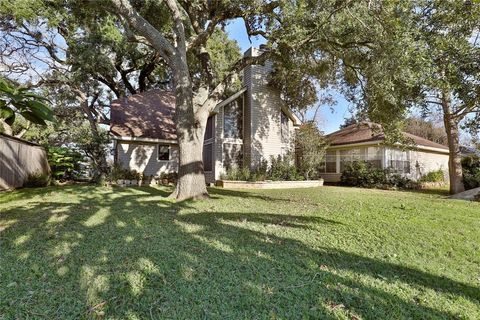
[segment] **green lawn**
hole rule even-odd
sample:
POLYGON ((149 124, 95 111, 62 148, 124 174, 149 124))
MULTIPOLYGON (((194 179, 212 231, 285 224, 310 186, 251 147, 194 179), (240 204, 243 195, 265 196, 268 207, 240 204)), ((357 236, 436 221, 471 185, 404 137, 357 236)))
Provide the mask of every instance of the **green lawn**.
POLYGON ((386 319, 480 319, 480 204, 445 199, 442 194, 385 191, 332 187, 312 189, 256 191, 231 191, 211 188, 212 200, 174 203, 165 198, 169 190, 152 188, 105 188, 85 186, 70 186, 22 190, 0 194, 0 319, 69 319, 88 318, 125 319, 386 319))

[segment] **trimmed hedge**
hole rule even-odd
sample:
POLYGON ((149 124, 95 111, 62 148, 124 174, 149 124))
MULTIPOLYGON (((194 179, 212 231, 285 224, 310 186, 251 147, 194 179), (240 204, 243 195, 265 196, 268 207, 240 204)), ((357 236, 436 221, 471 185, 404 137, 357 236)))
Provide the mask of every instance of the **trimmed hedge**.
POLYGON ((407 189, 416 188, 416 183, 410 179, 404 177, 398 174, 391 173, 390 170, 378 168, 367 162, 363 161, 354 161, 356 162, 346 163, 341 178, 341 184, 348 186, 351 186, 367 188, 380 188, 384 189, 393 188, 398 188, 407 189))

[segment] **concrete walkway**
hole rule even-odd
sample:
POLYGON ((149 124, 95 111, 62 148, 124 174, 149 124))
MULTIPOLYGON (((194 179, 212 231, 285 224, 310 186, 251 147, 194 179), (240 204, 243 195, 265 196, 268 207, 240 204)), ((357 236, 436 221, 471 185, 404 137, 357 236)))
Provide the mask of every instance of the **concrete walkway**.
POLYGON ((478 195, 480 195, 480 187, 478 188, 476 188, 465 191, 451 196, 451 199, 474 200, 475 200, 475 196, 478 195))

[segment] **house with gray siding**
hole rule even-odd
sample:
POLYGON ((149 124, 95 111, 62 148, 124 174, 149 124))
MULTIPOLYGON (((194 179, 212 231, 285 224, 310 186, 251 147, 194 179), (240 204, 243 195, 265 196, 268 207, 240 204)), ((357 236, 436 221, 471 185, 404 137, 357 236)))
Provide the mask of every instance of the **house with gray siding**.
POLYGON ((385 136, 380 125, 369 122, 362 122, 347 127, 326 136, 329 146, 326 151, 325 164, 322 169, 321 177, 327 182, 339 182, 344 168, 347 163, 355 161, 365 161, 378 168, 388 169, 392 172, 396 173, 413 180, 417 180, 427 173, 432 171, 443 170, 446 181, 448 181, 448 172, 449 152, 448 147, 408 133, 403 133, 404 137, 411 142, 407 148, 400 145, 387 145, 385 142, 385 136))
MULTIPOLYGON (((245 166, 253 169, 262 162, 286 153, 293 149, 293 141, 296 128, 300 126, 301 122, 282 100, 278 90, 268 84, 268 75, 272 69, 272 64, 268 61, 261 65, 250 65, 243 70, 243 87, 237 92, 218 104, 207 120, 203 151, 204 169, 207 183, 213 183, 232 166, 245 166)), ((177 172, 178 168, 178 147, 173 119, 175 108, 175 98, 171 91, 151 90, 112 102, 110 131, 114 139, 114 162, 126 169, 133 170, 152 176, 160 176, 165 173, 177 172)), ((246 57, 260 54, 260 49, 251 48, 245 52, 246 57)))

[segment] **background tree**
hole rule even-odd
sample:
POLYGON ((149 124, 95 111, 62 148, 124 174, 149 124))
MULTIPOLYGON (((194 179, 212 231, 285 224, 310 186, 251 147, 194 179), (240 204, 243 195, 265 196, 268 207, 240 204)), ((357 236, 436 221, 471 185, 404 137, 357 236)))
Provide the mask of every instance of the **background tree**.
MULTIPOLYGON (((48 88, 50 94, 58 98, 58 105, 62 104, 80 110, 84 118, 90 124, 92 141, 101 141, 101 124, 108 124, 108 107, 112 99, 119 98, 154 88, 168 89, 172 87, 172 77, 163 58, 148 42, 135 36, 118 17, 107 12, 99 12, 95 8, 82 5, 78 6, 78 1, 53 1, 47 2, 27 1, 31 6, 30 10, 23 1, 10 0, 10 5, 0 7, 3 12, 1 26, 4 43, 2 61, 7 68, 1 72, 37 87, 48 88), (29 69, 29 79, 25 79, 24 72, 29 69)), ((222 76, 227 71, 226 67, 240 57, 238 45, 226 37, 224 32, 216 28, 208 32, 211 36, 203 45, 207 53, 212 55, 208 69, 222 76)), ((141 13, 156 23, 157 29, 162 30, 170 27, 165 16, 166 11, 154 3, 150 2, 142 4, 141 13)), ((197 74, 203 65, 199 59, 206 53, 196 55, 191 53, 187 58, 193 73, 197 74)), ((203 81, 201 77, 193 76, 197 85, 203 81)), ((94 154, 102 155, 101 145, 94 154)), ((106 164, 105 159, 98 159, 101 163, 106 164)))
POLYGON ((359 120, 354 116, 352 116, 344 119, 344 123, 341 124, 339 128, 342 129, 343 129, 352 125, 355 124, 359 123, 359 120))
POLYGON ((418 0, 394 4, 395 9, 380 17, 385 25, 384 31, 377 40, 381 44, 362 61, 363 68, 359 78, 359 85, 365 108, 373 121, 382 123, 388 131, 398 133, 402 130, 401 122, 407 115, 409 109, 418 108, 425 114, 441 112, 450 152, 449 170, 451 194, 463 191, 461 157, 459 140, 460 126, 464 121, 468 123, 470 129, 478 128, 479 121, 480 67, 478 58, 480 51, 478 40, 480 12, 480 3, 469 1, 448 2, 437 0, 418 0))
POLYGON ((325 157, 325 151, 327 144, 322 134, 314 122, 311 122, 302 124, 296 133, 295 140, 295 151, 300 172, 304 175, 307 180, 317 173, 324 161, 325 157))
POLYGON ((405 127, 405 131, 412 134, 429 140, 443 145, 447 145, 448 141, 444 126, 440 123, 427 119, 421 117, 417 117, 413 116, 406 119, 405 127))

